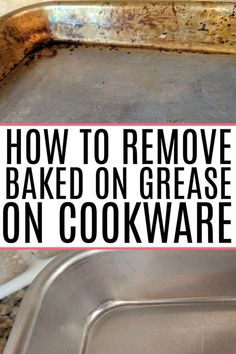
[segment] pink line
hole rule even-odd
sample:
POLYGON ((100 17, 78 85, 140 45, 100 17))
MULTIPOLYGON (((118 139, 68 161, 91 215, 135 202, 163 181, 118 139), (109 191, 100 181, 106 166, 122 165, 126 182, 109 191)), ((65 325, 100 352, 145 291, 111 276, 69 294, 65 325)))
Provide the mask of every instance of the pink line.
POLYGON ((190 126, 194 126, 198 127, 211 126, 215 127, 220 126, 236 126, 236 123, 147 123, 144 122, 140 123, 0 123, 0 127, 11 126, 15 127, 17 126, 21 127, 22 126, 40 126, 38 127, 45 126, 55 126, 53 127, 60 126, 82 126, 80 127, 87 126, 92 126, 96 127, 105 126, 109 127, 118 126, 131 126, 135 127, 144 126, 168 126, 181 127, 190 126))
POLYGON ((165 247, 152 247, 154 248, 148 247, 139 247, 141 248, 133 247, 94 247, 96 248, 90 247, 70 247, 66 248, 62 247, 44 247, 40 248, 36 247, 0 247, 0 251, 3 250, 41 250, 39 251, 48 250, 46 251, 53 250, 57 251, 68 250, 109 250, 113 251, 124 250, 128 251, 129 250, 147 250, 151 251, 155 250, 162 251, 178 251, 176 250, 183 251, 236 251, 236 247, 165 247))

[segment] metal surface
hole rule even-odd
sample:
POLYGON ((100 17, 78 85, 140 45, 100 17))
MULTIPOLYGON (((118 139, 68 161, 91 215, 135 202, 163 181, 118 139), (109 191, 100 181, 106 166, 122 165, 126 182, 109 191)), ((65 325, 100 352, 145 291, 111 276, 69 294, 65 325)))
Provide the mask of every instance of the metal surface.
POLYGON ((232 354, 236 351, 235 333, 236 329, 236 255, 235 251, 106 251, 91 251, 59 258, 49 265, 32 285, 25 298, 4 354, 122 354, 141 354, 145 353, 178 354, 200 353, 219 354, 225 353, 232 354))
POLYGON ((28 59, 23 63, 0 84, 0 122, 7 122, 109 122, 236 122, 236 58, 232 56, 182 53, 161 53, 155 50, 137 49, 78 47, 71 47, 67 48, 57 48, 46 49, 36 54, 33 60, 28 59))
POLYGON ((85 2, 70 1, 46 3, 31 6, 2 17, 0 21, 0 78, 8 77, 0 83, 0 122, 25 122, 29 120, 33 122, 130 122, 134 121, 167 122, 189 122, 193 121, 212 122, 234 122, 236 117, 236 103, 235 99, 236 85, 235 55, 236 51, 236 6, 234 1, 225 2, 175 1, 145 2, 139 1, 85 2), (75 43, 78 48, 73 51, 73 47, 51 48, 52 43, 75 43), (49 45, 51 49, 44 49, 40 53, 39 46, 49 45), (157 49, 163 49, 172 53, 161 53, 157 49), (102 48, 93 48, 93 44, 102 45, 102 48), (90 48, 80 47, 81 44, 90 46, 90 48), (215 54, 198 54, 203 52, 215 54), (182 54, 173 53, 179 50, 182 54))
POLYGON ((174 1, 147 2, 135 1, 126 2, 122 1, 100 2, 67 2, 54 2, 30 7, 2 18, 0 24, 0 79, 6 75, 37 45, 50 41, 73 41, 79 43, 94 43, 141 47, 162 48, 168 50, 179 50, 207 52, 236 53, 236 23, 235 19, 236 9, 234 1, 224 2, 174 1))

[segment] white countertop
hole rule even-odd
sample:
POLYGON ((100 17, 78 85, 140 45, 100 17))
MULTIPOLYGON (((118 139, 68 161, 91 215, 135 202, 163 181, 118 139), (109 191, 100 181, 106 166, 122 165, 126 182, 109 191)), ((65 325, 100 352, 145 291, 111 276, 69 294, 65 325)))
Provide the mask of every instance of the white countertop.
POLYGON ((5 15, 5 14, 20 8, 26 6, 42 2, 48 2, 48 0, 0 0, 0 16, 5 15))

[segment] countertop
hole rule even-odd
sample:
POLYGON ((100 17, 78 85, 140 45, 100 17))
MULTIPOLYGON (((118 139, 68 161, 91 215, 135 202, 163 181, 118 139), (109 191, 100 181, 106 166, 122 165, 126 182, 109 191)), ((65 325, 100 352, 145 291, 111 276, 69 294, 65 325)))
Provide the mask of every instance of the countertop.
POLYGON ((48 2, 48 0, 0 0, 0 16, 4 15, 10 12, 23 7, 25 6, 32 5, 38 3, 44 2, 48 2))
POLYGON ((16 315, 23 297, 27 289, 23 289, 7 297, 0 301, 0 354, 2 354, 4 349, 11 330, 15 320, 16 315))

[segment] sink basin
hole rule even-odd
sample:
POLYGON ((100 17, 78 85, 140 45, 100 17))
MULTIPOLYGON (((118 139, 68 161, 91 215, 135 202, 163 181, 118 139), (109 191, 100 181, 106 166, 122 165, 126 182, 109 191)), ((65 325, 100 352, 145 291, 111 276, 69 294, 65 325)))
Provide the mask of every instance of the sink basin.
POLYGON ((4 354, 39 354, 43 353, 58 354, 119 354, 156 353, 175 354, 204 353, 231 354, 235 353, 236 307, 235 297, 236 291, 236 251, 90 251, 61 256, 50 264, 35 281, 28 291, 22 305, 4 354))

